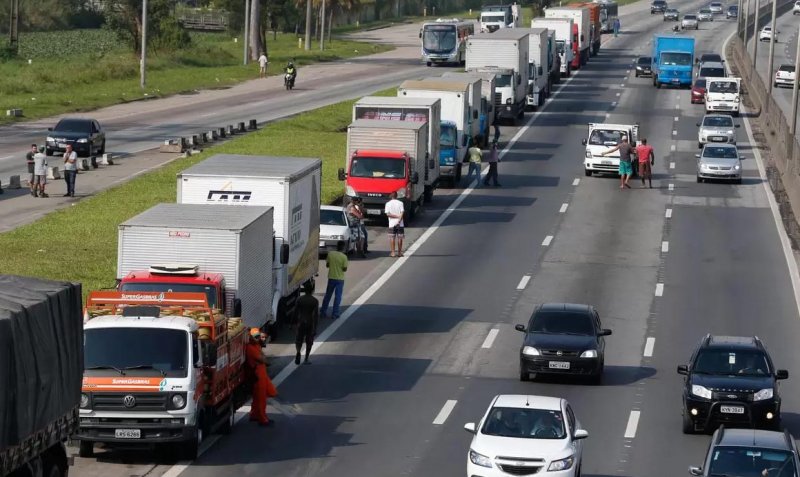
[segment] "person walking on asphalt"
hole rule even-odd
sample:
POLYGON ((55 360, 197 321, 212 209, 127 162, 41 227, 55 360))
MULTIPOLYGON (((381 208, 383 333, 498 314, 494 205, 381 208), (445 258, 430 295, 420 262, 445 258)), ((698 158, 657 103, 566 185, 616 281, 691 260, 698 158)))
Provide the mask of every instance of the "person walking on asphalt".
POLYGON ((636 146, 636 155, 638 158, 638 169, 643 188, 645 185, 645 177, 649 182, 649 188, 652 188, 652 166, 654 163, 654 151, 653 147, 647 144, 647 139, 642 137, 640 145, 636 146))
POLYGON ((497 142, 493 142, 491 146, 489 157, 489 169, 487 174, 483 182, 484 185, 488 186, 491 178, 495 187, 499 187, 501 186, 498 181, 498 169, 499 155, 497 142))
POLYGON ((28 172, 30 174, 29 178, 29 182, 30 192, 32 196, 36 196, 35 190, 36 190, 34 183, 35 178, 34 165, 34 156, 39 152, 39 148, 36 144, 32 144, 31 149, 26 155, 26 160, 28 172))
POLYGON ((390 241, 390 257, 403 257, 404 225, 404 205, 402 201, 398 200, 396 191, 390 194, 390 200, 386 203, 384 211, 387 216, 389 229, 388 233, 390 241))
POLYGON ((295 364, 300 364, 301 356, 301 350, 304 342, 306 346, 304 364, 310 365, 309 356, 317 333, 317 329, 319 314, 319 302, 313 295, 313 287, 309 282, 304 285, 304 294, 298 300, 296 306, 296 324, 297 328, 296 339, 296 351, 295 364))
POLYGON ((277 396, 277 392, 268 375, 266 369, 266 360, 262 352, 262 336, 261 331, 257 328, 251 328, 249 342, 246 347, 246 363, 253 383, 251 408, 250 415, 250 421, 255 421, 261 426, 269 426, 275 424, 268 419, 266 412, 267 402, 267 398, 277 396))
POLYGON ((500 130, 499 125, 497 121, 495 121, 493 125, 494 129, 494 138, 493 142, 497 143, 499 142, 500 134, 500 130))
POLYGON ((481 179, 480 176, 481 172, 482 150, 476 145, 474 145, 468 149, 469 159, 469 166, 468 173, 466 177, 467 188, 471 182, 471 177, 474 171, 477 181, 476 188, 479 188, 481 179))
POLYGON ((75 184, 77 172, 77 154, 73 151, 73 147, 69 143, 66 147, 66 151, 64 154, 64 177, 67 188, 67 192, 63 197, 74 197, 75 189, 75 184))
POLYGON ((345 242, 341 240, 337 242, 337 250, 328 253, 326 259, 326 266, 328 269, 328 279, 327 286, 322 305, 321 312, 323 316, 327 316, 327 310, 332 295, 335 295, 334 300, 332 318, 335 319, 340 316, 340 306, 342 298, 345 276, 348 266, 348 259, 344 252, 346 246, 345 242))
POLYGON ((617 37, 619 33, 620 29, 620 21, 618 17, 614 19, 613 25, 614 37, 617 37))
POLYGON ((260 78, 265 78, 266 76, 267 67, 268 63, 268 59, 265 53, 262 51, 258 59, 259 66, 260 72, 260 78))
POLYGON ((619 151, 620 160, 619 161, 619 172, 621 180, 620 189, 631 187, 628 183, 632 173, 631 154, 632 156, 633 149, 628 142, 628 137, 623 135, 620 142, 614 147, 602 153, 601 156, 606 156, 612 152, 619 151))
POLYGON ((33 188, 32 193, 34 197, 40 197, 45 198, 50 196, 45 192, 47 173, 47 160, 44 152, 44 148, 40 148, 42 149, 33 156, 34 165, 32 187, 33 188))

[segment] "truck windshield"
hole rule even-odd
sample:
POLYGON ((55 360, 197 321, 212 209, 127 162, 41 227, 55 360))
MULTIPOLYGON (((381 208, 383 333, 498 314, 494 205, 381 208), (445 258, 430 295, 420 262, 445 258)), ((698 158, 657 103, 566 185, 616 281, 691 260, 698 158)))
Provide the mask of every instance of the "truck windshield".
POLYGON ((500 75, 496 76, 495 84, 496 88, 507 87, 511 86, 512 80, 512 75, 508 74, 504 75, 500 75))
POLYGON ((453 51, 456 47, 456 39, 457 39, 455 26, 451 25, 425 25, 423 28, 423 48, 428 51, 432 52, 443 53, 453 51))
POLYGON ((738 93, 738 88, 736 82, 730 81, 724 81, 726 82, 718 81, 712 81, 708 87, 708 92, 713 93, 738 93))
POLYGON ((120 287, 120 291, 141 292, 165 292, 188 293, 205 293, 210 308, 218 308, 216 289, 212 286, 191 284, 156 282, 151 282, 131 283, 125 282, 120 287))
POLYGON ((350 175, 354 177, 397 179, 405 178, 405 163, 404 159, 392 158, 366 157, 357 157, 352 159, 350 175))
POLYGON ((456 142, 456 137, 457 133, 456 129, 451 126, 441 126, 440 135, 440 144, 443 148, 446 147, 451 148, 455 146, 456 142))
POLYGON ((620 143, 622 137, 627 137, 627 135, 624 131, 614 130, 594 129, 591 134, 588 143, 591 145, 596 145, 615 146, 620 143))
POLYGON ((661 64, 665 66, 692 66, 692 56, 690 53, 676 52, 667 52, 661 54, 661 64))
POLYGON ((187 331, 153 328, 120 328, 87 329, 84 333, 84 366, 85 370, 98 369, 117 369, 126 375, 143 376, 186 377, 188 373, 188 363, 189 359, 187 331))
POLYGON ((488 15, 482 15, 481 18, 481 22, 491 22, 504 23, 505 19, 505 15, 501 14, 490 14, 492 15, 486 14, 488 15))

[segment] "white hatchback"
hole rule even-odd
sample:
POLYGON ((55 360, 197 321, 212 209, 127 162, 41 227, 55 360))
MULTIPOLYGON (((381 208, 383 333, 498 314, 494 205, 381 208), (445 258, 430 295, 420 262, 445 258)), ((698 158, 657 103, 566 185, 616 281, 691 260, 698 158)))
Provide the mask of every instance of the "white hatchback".
POLYGON ((474 435, 469 449, 467 463, 467 476, 496 477, 506 477, 510 475, 528 475, 541 473, 550 477, 575 477, 581 474, 583 441, 589 434, 583 430, 570 405, 565 399, 553 397, 524 395, 499 395, 494 398, 479 424, 468 423, 463 427, 474 435))
POLYGON ((759 41, 768 41, 772 40, 778 42, 777 36, 780 32, 776 30, 773 34, 772 28, 769 26, 764 26, 759 33, 759 41))
POLYGON ((775 74, 773 85, 776 87, 781 86, 788 86, 793 87, 796 80, 796 74, 794 65, 786 64, 782 64, 778 69, 775 74))

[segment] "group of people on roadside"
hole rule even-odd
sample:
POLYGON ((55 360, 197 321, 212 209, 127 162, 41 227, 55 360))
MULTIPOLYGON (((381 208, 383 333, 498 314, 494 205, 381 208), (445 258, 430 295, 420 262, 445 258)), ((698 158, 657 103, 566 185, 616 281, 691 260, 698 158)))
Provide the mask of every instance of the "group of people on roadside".
MULTIPOLYGON (((26 155, 26 160, 28 168, 30 193, 34 197, 38 197, 45 198, 50 196, 46 193, 48 163, 44 147, 40 147, 36 144, 32 144, 31 149, 26 155)), ((75 193, 75 184, 78 166, 77 161, 77 155, 72 146, 68 144, 63 156, 64 177, 67 191, 63 197, 74 197, 75 193)))

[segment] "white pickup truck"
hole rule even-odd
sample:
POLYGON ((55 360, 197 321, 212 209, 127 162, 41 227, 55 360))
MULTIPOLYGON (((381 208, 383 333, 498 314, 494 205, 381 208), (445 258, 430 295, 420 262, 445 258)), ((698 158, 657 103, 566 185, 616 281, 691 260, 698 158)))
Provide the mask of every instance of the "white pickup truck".
POLYGON ((705 104, 707 113, 730 112, 735 116, 739 116, 740 106, 740 87, 741 79, 736 77, 714 78, 710 77, 706 79, 706 85, 705 104))
POLYGON ((619 152, 615 151, 607 156, 602 156, 602 154, 617 145, 623 137, 627 137, 632 147, 637 145, 639 125, 634 124, 588 123, 588 137, 582 140, 582 144, 586 147, 584 160, 585 176, 591 176, 593 172, 604 173, 619 173, 619 152))

